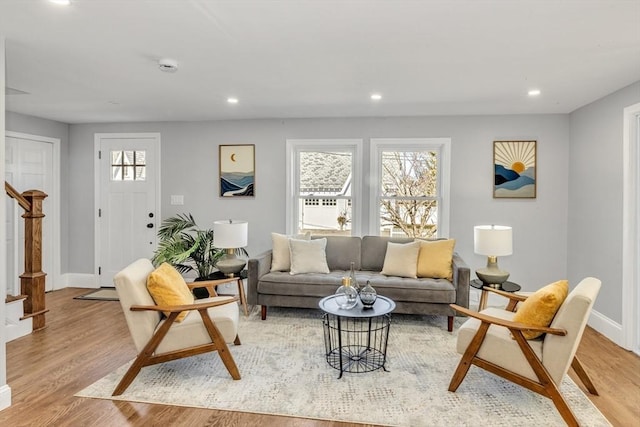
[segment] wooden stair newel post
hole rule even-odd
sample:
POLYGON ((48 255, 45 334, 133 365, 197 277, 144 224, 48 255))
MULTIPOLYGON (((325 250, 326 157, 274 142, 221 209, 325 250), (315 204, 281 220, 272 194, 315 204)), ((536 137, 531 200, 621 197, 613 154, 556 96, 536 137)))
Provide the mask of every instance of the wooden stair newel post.
POLYGON ((32 317, 33 327, 33 331, 39 330, 45 328, 45 314, 48 310, 45 307, 45 280, 46 274, 42 270, 42 220, 44 216, 43 209, 43 201, 48 195, 40 190, 30 190, 22 193, 22 196, 31 204, 31 209, 25 212, 22 216, 25 220, 25 247, 24 256, 25 272, 20 276, 21 282, 21 293, 28 296, 24 301, 24 307, 25 317, 32 317))

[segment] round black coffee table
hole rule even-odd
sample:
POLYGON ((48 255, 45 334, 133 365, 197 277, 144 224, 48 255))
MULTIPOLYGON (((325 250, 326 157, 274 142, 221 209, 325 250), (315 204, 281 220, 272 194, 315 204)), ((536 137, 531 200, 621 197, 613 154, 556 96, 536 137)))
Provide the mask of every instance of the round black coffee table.
POLYGON ((395 302, 385 296, 378 296, 373 307, 366 310, 359 299, 357 305, 353 308, 348 310, 342 309, 336 303, 335 294, 322 299, 319 303, 319 307, 323 312, 324 337, 326 358, 329 365, 340 371, 339 380, 344 372, 357 373, 369 372, 381 368, 385 370, 386 355, 391 315, 396 306, 395 302))

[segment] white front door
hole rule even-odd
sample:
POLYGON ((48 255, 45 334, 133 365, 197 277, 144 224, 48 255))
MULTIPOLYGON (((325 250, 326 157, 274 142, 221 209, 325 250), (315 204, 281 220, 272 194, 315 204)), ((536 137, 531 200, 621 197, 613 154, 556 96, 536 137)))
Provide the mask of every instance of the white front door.
MULTIPOLYGON (((54 169, 54 153, 59 140, 55 139, 11 132, 7 132, 5 140, 5 180, 20 193, 29 190, 42 190, 49 196, 43 201, 43 210, 44 214, 42 232, 42 269, 47 275, 45 279, 45 291, 53 290, 53 282, 56 275, 54 257, 59 257, 59 251, 54 250, 55 245, 54 224, 58 220, 55 206, 58 197, 54 169)), ((25 230, 24 219, 20 216, 25 212, 14 199, 7 198, 6 206, 7 266, 6 276, 7 284, 7 294, 14 295, 20 295, 20 276, 24 271, 24 242, 25 230)))
POLYGON ((98 232, 96 243, 97 272, 100 286, 113 287, 113 276, 130 263, 141 257, 151 258, 158 242, 156 236, 159 215, 160 153, 160 134, 96 134, 95 141, 98 152, 98 181, 99 188, 97 192, 98 232))

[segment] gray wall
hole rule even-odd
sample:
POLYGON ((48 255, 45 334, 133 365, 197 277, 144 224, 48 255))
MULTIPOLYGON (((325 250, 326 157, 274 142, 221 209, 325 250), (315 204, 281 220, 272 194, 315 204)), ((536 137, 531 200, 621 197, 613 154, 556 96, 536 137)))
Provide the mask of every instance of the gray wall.
POLYGON ((285 231, 285 140, 292 138, 363 138, 367 147, 370 138, 387 137, 452 137, 451 212, 450 236, 457 239, 456 248, 473 268, 485 265, 486 259, 473 253, 473 225, 489 223, 511 225, 514 229, 514 255, 501 258, 500 263, 526 289, 533 290, 547 283, 567 276, 566 265, 569 129, 568 115, 512 115, 508 116, 472 116, 385 118, 266 120, 152 123, 92 124, 70 126, 70 141, 69 220, 72 225, 69 248, 69 272, 92 273, 94 264, 93 242, 94 212, 93 153, 95 132, 161 132, 162 143, 162 217, 181 212, 191 212, 201 226, 210 226, 214 220, 234 217, 249 221, 250 232, 248 252, 256 254, 270 247, 270 231, 285 231), (531 139, 538 139, 538 198, 530 200, 492 199, 492 141, 496 139, 531 139), (256 198, 221 200, 218 196, 218 144, 248 143, 256 145, 256 198), (185 206, 170 206, 169 201, 172 194, 185 195, 185 206))
POLYGON ((569 166, 569 220, 567 260, 569 279, 574 281, 589 275, 600 278, 604 283, 595 305, 595 310, 620 324, 622 320, 622 219, 623 197, 623 109, 640 101, 640 82, 631 85, 575 111, 570 115, 571 135, 569 166))
POLYGON ((60 250, 61 254, 61 273, 69 272, 69 261, 68 257, 69 253, 69 240, 74 231, 69 229, 68 190, 69 192, 69 124, 11 112, 7 111, 5 116, 6 118, 6 130, 60 139, 60 167, 61 171, 60 182, 60 209, 61 219, 60 230, 61 246, 60 250))

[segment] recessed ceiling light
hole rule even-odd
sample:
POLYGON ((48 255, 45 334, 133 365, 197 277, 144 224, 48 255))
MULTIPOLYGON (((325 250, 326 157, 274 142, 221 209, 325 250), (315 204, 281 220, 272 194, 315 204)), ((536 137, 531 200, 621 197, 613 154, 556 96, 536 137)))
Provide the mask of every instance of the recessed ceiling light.
POLYGON ((70 5, 70 0, 49 0, 49 2, 60 5, 70 5))
POLYGON ((382 99, 382 95, 378 93, 374 93, 370 95, 371 100, 378 101, 382 99))
POLYGON ((528 91, 528 95, 533 97, 534 96, 539 96, 541 93, 542 92, 538 89, 533 89, 528 91))
POLYGON ((163 58, 158 61, 158 63, 159 69, 164 72, 171 73, 175 73, 178 69, 178 63, 176 60, 169 58, 163 58))
POLYGON ((227 102, 230 104, 237 104, 239 102, 237 98, 232 97, 228 97, 230 98, 227 98, 227 102))

